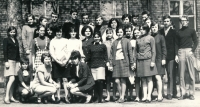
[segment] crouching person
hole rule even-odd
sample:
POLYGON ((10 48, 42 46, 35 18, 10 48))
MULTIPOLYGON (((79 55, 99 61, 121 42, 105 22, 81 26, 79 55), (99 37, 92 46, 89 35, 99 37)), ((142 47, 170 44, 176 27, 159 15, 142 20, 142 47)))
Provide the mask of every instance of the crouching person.
POLYGON ((21 61, 21 68, 18 73, 18 77, 20 82, 19 85, 18 89, 20 93, 20 101, 23 103, 29 102, 30 96, 31 98, 34 94, 31 88, 30 87, 31 82, 33 79, 33 74, 29 69, 28 64, 29 66, 28 61, 21 61))
POLYGON ((91 71, 87 65, 86 63, 82 63, 81 60, 81 56, 79 52, 80 51, 72 51, 71 56, 70 58, 72 63, 75 65, 76 65, 76 71, 72 74, 76 75, 72 77, 75 77, 69 82, 67 86, 70 90, 71 93, 75 95, 80 96, 86 97, 86 102, 84 103, 89 103, 92 97, 90 94, 92 92, 94 84, 95 84, 91 71))
MULTIPOLYGON (((54 92, 55 94, 56 92, 59 87, 59 86, 56 82, 52 80, 51 74, 52 68, 50 55, 47 53, 43 53, 41 57, 41 61, 43 64, 39 66, 38 67, 36 70, 35 76, 33 81, 31 85, 31 87, 33 90, 38 96, 37 103, 41 103, 42 102, 46 104, 47 102, 48 104, 47 99, 49 96, 54 96, 54 92)), ((53 98, 55 97, 51 97, 53 98)), ((51 99, 53 100, 55 99, 51 99)))

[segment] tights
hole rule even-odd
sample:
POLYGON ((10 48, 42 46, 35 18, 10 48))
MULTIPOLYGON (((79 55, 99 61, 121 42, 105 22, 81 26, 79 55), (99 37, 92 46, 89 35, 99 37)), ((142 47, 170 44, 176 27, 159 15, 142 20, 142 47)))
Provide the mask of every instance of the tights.
POLYGON ((103 80, 96 80, 95 83, 94 92, 94 96, 97 97, 97 102, 101 102, 103 98, 103 80))

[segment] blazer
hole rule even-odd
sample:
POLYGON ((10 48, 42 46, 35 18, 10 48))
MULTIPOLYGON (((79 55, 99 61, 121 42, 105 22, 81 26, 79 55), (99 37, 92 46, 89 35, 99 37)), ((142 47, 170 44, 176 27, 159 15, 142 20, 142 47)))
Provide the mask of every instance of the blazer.
POLYGON ((6 63, 9 59, 10 60, 20 61, 19 46, 18 40, 16 38, 15 40, 15 44, 9 36, 7 39, 6 37, 3 41, 3 48, 4 60, 6 63))
POLYGON ((165 39, 167 53, 166 60, 174 60, 176 55, 177 55, 178 49, 178 45, 176 43, 176 39, 175 41, 177 34, 177 32, 173 29, 170 28, 167 34, 165 34, 164 29, 161 29, 160 31, 161 35, 164 35, 165 39))
POLYGON ((87 89, 91 87, 95 84, 95 82, 90 69, 89 68, 86 63, 84 63, 80 62, 79 65, 78 75, 77 77, 76 72, 73 72, 72 74, 74 78, 71 80, 72 83, 77 82, 78 86, 79 87, 86 86, 88 86, 84 88, 87 89))
MULTIPOLYGON (((130 66, 128 65, 133 64, 134 58, 133 59, 133 54, 131 45, 130 40, 126 39, 127 38, 122 38, 121 41, 122 46, 122 50, 124 55, 125 60, 124 61, 125 65, 130 66)), ((117 47, 119 40, 118 39, 114 41, 111 47, 110 62, 111 65, 114 66, 116 61, 116 55, 117 47)))

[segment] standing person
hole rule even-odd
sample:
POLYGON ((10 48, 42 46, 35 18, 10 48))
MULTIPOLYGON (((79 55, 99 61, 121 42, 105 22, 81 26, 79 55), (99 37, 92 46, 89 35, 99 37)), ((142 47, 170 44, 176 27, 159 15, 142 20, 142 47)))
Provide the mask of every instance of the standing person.
MULTIPOLYGON (((161 35, 164 35, 165 39, 167 53, 166 58, 166 69, 168 78, 167 87, 167 99, 170 100, 173 98, 176 98, 177 94, 176 82, 177 72, 175 70, 175 56, 177 52, 177 46, 175 42, 175 37, 176 39, 177 34, 175 30, 170 27, 172 26, 171 23, 172 23, 171 18, 169 15, 165 15, 164 17, 163 15, 164 28, 160 30, 161 35)), ((164 97, 164 92, 163 95, 164 97)))
MULTIPOLYGON (((68 63, 67 63, 71 53, 67 50, 70 50, 67 48, 71 45, 68 45, 68 41, 67 39, 62 37, 62 29, 63 28, 59 27, 54 31, 56 32, 56 36, 52 39, 50 43, 49 50, 51 56, 53 60, 52 61, 52 76, 55 80, 56 79, 57 84, 60 85, 63 80, 63 85, 65 93, 65 101, 66 103, 70 103, 68 97, 68 91, 66 86, 67 86, 68 81, 67 77, 70 77, 70 69, 69 71, 70 65, 69 67, 68 63), (65 67, 66 65, 66 69, 65 67)), ((58 100, 56 101, 60 102, 60 87, 57 91, 57 96, 58 100)))
POLYGON ((25 53, 25 57, 27 57, 29 61, 29 65, 30 71, 33 71, 33 65, 32 54, 31 49, 32 51, 32 43, 34 36, 34 32, 36 28, 35 25, 34 20, 35 22, 35 18, 34 15, 30 14, 28 14, 25 19, 26 19, 27 25, 24 25, 22 29, 22 37, 23 49, 25 53))
POLYGON ((78 11, 77 10, 72 8, 70 12, 70 16, 71 14, 70 19, 67 19, 63 25, 62 32, 63 30, 62 34, 63 32, 63 37, 69 39, 70 37, 69 31, 72 26, 76 27, 75 28, 76 33, 77 31, 76 38, 79 39, 79 30, 80 22, 78 18, 77 19, 78 15, 78 11))
POLYGON ((122 19, 122 23, 123 25, 130 24, 131 24, 131 15, 127 14, 124 14, 121 19, 122 19))
MULTIPOLYGON (((141 97, 141 94, 140 94, 142 90, 141 87, 140 83, 141 85, 141 81, 140 76, 139 78, 136 74, 135 76, 135 87, 136 97, 134 101, 137 102, 139 102, 141 97)), ((139 29, 135 29, 133 32, 133 39, 131 41, 132 48, 135 48, 131 50, 133 50, 133 52, 137 51, 134 49, 136 49, 136 45, 137 37, 138 39, 141 35, 141 31, 140 33, 139 29)), ((134 56, 135 57, 136 57, 135 53, 134 56)))
POLYGON ((131 17, 132 18, 132 22, 133 30, 138 29, 139 29, 138 21, 139 17, 139 14, 137 14, 133 13, 131 17))
MULTIPOLYGON (((93 35, 93 31, 91 27, 89 26, 84 26, 81 32, 84 38, 83 38, 82 42, 82 46, 83 52, 86 58, 87 56, 88 58, 88 48, 91 44, 92 46, 92 43, 94 40, 92 36, 93 35)), ((83 59, 84 61, 84 58, 83 59)))
POLYGON ((143 102, 150 103, 151 101, 151 95, 153 87, 152 75, 153 76, 157 74, 157 69, 155 63, 156 52, 155 45, 155 41, 153 37, 149 35, 150 28, 149 27, 147 24, 143 24, 140 28, 141 36, 137 39, 136 46, 137 65, 137 73, 136 75, 142 79, 143 97, 141 101, 143 102))
POLYGON ((116 31, 118 38, 118 39, 113 42, 111 49, 110 60, 112 61, 110 62, 112 67, 111 66, 110 70, 113 70, 113 78, 115 78, 115 81, 117 85, 117 88, 119 92, 120 97, 118 101, 115 102, 122 103, 124 102, 124 97, 126 89, 126 80, 130 75, 130 68, 131 66, 132 70, 134 69, 133 64, 133 58, 131 45, 129 40, 123 37, 125 33, 122 27, 119 27, 116 31))
POLYGON ((157 69, 158 74, 154 76, 156 77, 155 78, 157 82, 157 88, 158 94, 157 101, 160 102, 163 100, 162 92, 163 90, 163 83, 162 85, 163 81, 162 81, 163 79, 162 78, 165 74, 165 70, 166 58, 167 52, 166 47, 165 40, 164 36, 160 34, 159 30, 159 26, 157 22, 153 22, 151 25, 152 34, 151 34, 154 38, 155 39, 156 55, 156 59, 155 61, 157 69))
POLYGON ((46 30, 47 30, 47 37, 51 40, 55 37, 54 33, 52 32, 56 30, 52 28, 54 27, 52 27, 48 26, 46 30))
POLYGON ((142 14, 142 20, 144 24, 146 20, 148 18, 150 18, 150 12, 148 11, 143 11, 142 14))
POLYGON ((49 39, 45 34, 45 26, 41 25, 40 25, 37 30, 38 30, 39 36, 40 37, 34 38, 34 39, 32 43, 33 43, 32 52, 34 64, 33 67, 34 65, 34 69, 37 69, 38 66, 43 64, 41 61, 41 55, 44 53, 48 53, 49 51, 49 44, 50 40, 49 39))
POLYGON ((28 62, 24 60, 25 61, 21 61, 21 68, 18 72, 18 77, 20 82, 19 85, 18 89, 20 93, 20 100, 22 103, 27 102, 29 102, 30 96, 31 98, 34 94, 33 91, 30 87, 30 85, 33 79, 33 73, 31 72, 30 71, 28 67, 28 62))
POLYGON ((94 31, 94 23, 90 22, 89 15, 88 13, 84 13, 81 15, 82 21, 82 22, 79 27, 79 36, 82 37, 82 36, 81 32, 83 27, 86 26, 90 26, 94 31))
POLYGON ((93 77, 90 69, 86 63, 81 62, 81 56, 79 52, 77 51, 72 51, 70 59, 75 66, 76 66, 76 70, 72 73, 75 73, 75 78, 74 76, 70 82, 69 81, 68 88, 70 88, 70 92, 75 95, 86 97, 86 102, 84 103, 89 103, 91 100, 92 96, 88 94, 93 90, 93 86, 95 85, 94 79, 93 77))
POLYGON ((88 64, 91 69, 92 74, 95 81, 94 92, 94 93, 97 98, 98 99, 94 102, 97 103, 103 103, 105 102, 103 98, 103 80, 105 80, 105 68, 106 64, 107 66, 109 65, 107 53, 107 49, 105 44, 102 44, 100 40, 101 40, 101 36, 100 31, 94 33, 94 41, 92 45, 88 48, 88 56, 86 58, 86 62, 88 62, 88 64))
POLYGON ((47 97, 53 95, 54 95, 54 94, 59 87, 59 86, 56 82, 52 80, 51 73, 52 69, 51 60, 50 54, 46 53, 44 53, 43 55, 42 53, 41 59, 41 63, 42 61, 43 65, 39 65, 39 66, 36 71, 36 74, 33 81, 31 85, 31 87, 36 94, 38 94, 38 96, 37 103, 41 103, 42 101, 40 100, 43 100, 43 103, 48 103, 47 101, 47 97))
MULTIPOLYGON (((110 59, 110 56, 111 52, 110 54, 112 44, 114 41, 114 37, 113 39, 114 32, 112 28, 108 28, 105 32, 106 32, 106 37, 107 35, 106 40, 107 41, 102 42, 106 45, 107 51, 108 59, 110 59)), ((107 98, 104 100, 107 102, 111 101, 110 100, 110 90, 111 80, 114 80, 112 77, 112 71, 110 71, 110 66, 106 66, 105 70, 106 76, 106 88, 107 98)), ((117 100, 116 95, 116 83, 113 81, 113 101, 116 101, 117 100)))
MULTIPOLYGON (((58 21, 59 15, 58 13, 54 12, 52 12, 51 16, 51 20, 49 24, 47 24, 47 28, 50 28, 51 28, 52 32, 52 36, 49 37, 50 41, 53 37, 54 39, 54 36, 56 36, 55 30, 59 25, 58 21)), ((49 29, 47 29, 47 30, 48 30, 49 29)))
POLYGON ((7 31, 7 33, 8 37, 3 40, 3 52, 5 64, 4 75, 4 77, 8 78, 8 81, 6 85, 6 92, 4 100, 5 105, 6 104, 10 104, 10 102, 15 102, 17 103, 20 102, 13 98, 14 86, 15 76, 17 76, 17 72, 19 69, 20 54, 19 53, 19 45, 18 41, 16 37, 17 37, 17 31, 15 27, 11 26, 10 26, 7 31))
MULTIPOLYGON (((108 28, 106 29, 112 28, 113 32, 113 38, 115 41, 118 37, 116 34, 116 30, 119 26, 119 21, 115 18, 111 18, 108 23, 108 28)), ((103 43, 105 40, 106 42, 106 36, 107 38, 106 33, 105 31, 102 36, 103 43)))
POLYGON ((188 16, 181 16, 179 19, 182 26, 183 27, 179 30, 178 31, 178 35, 176 39, 176 42, 178 46, 178 54, 176 54, 176 59, 175 59, 178 64, 179 64, 180 82, 181 95, 179 99, 179 100, 183 100, 186 96, 187 97, 191 100, 194 100, 195 84, 195 71, 194 67, 190 61, 189 63, 189 57, 194 55, 194 52, 197 47, 198 43, 197 35, 196 34, 195 29, 191 28, 188 27, 189 21, 189 20, 188 16), (188 96, 185 94, 187 85, 189 85, 189 96, 188 96), (185 79, 185 74, 189 75, 187 76, 189 77, 185 79))
POLYGON ((107 25, 103 25, 104 19, 103 21, 103 17, 101 15, 97 15, 95 18, 96 26, 95 24, 94 32, 96 32, 100 31, 101 35, 101 37, 107 28, 107 25))
MULTIPOLYGON (((131 24, 126 24, 124 27, 125 34, 124 38, 128 38, 126 39, 130 40, 131 44, 131 47, 133 51, 134 51, 136 43, 135 40, 131 40, 133 39, 133 28, 131 24)), ((134 88, 129 79, 127 79, 126 83, 127 85, 125 99, 125 101, 133 101, 133 88, 134 88), (128 94, 129 92, 130 96, 129 98, 128 94)), ((133 78, 135 74, 134 73, 131 69, 130 72, 130 76, 133 76, 133 78)), ((134 55, 132 52, 133 56, 134 56, 134 55)), ((134 82, 133 80, 132 82, 134 82)))

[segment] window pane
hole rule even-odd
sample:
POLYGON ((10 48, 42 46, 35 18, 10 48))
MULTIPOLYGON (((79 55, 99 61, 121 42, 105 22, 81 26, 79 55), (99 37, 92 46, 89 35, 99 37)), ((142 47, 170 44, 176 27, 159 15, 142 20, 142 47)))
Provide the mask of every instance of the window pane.
POLYGON ((193 15, 195 13, 193 12, 194 6, 194 2, 192 1, 184 1, 183 4, 183 14, 186 15, 193 15))
POLYGON ((180 3, 180 1, 170 1, 170 15, 180 15, 179 9, 180 3))

